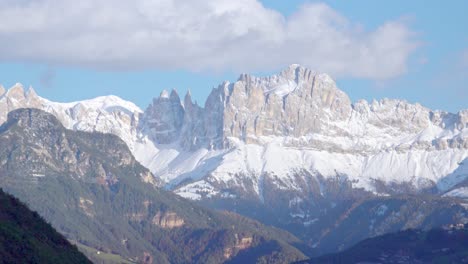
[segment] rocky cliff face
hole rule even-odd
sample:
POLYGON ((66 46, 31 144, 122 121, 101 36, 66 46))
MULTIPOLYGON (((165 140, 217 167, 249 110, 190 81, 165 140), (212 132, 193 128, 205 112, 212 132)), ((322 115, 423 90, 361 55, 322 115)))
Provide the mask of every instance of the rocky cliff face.
POLYGON ((144 114, 150 128, 148 132, 159 143, 170 143, 180 140, 183 149, 212 148, 228 148, 232 146, 232 139, 236 139, 248 144, 263 144, 274 138, 288 139, 282 143, 288 146, 312 147, 328 151, 341 152, 377 152, 390 147, 394 149, 415 148, 423 149, 466 148, 468 143, 465 132, 461 133, 468 126, 466 110, 454 114, 438 111, 432 111, 418 104, 411 104, 405 101, 386 99, 369 103, 363 100, 353 104, 345 93, 337 88, 335 83, 328 75, 317 73, 297 65, 292 65, 278 75, 260 78, 244 74, 234 83, 225 82, 211 92, 207 100, 204 108, 194 105, 189 94, 185 98, 183 106, 174 91, 169 98, 167 93, 154 101, 144 114))
POLYGON ((327 74, 318 74, 294 64, 278 75, 265 78, 258 78, 243 74, 238 81, 230 86, 229 93, 226 103, 224 137, 236 137, 248 143, 259 143, 257 137, 277 136, 282 137, 300 137, 314 133, 324 132, 326 122, 333 121, 344 121, 349 118, 352 109, 349 98, 337 88, 332 79, 327 74))
MULTIPOLYGON (((110 188, 120 182, 114 171, 117 166, 132 168, 140 166, 134 159, 126 144, 116 136, 99 134, 93 137, 87 134, 79 132, 70 136, 55 116, 35 109, 20 109, 9 112, 7 121, 3 124, 0 131, 4 144, 1 152, 2 156, 0 165, 10 164, 8 168, 3 167, 0 171, 14 169, 16 173, 33 178, 40 178, 48 176, 47 172, 51 170, 56 172, 69 171, 74 173, 67 175, 73 178, 88 181, 110 188), (101 157, 96 158, 97 154, 88 148, 93 145, 99 145, 104 147, 101 157), (18 145, 12 145, 8 141, 23 143, 18 145)), ((146 183, 149 172, 142 170, 138 170, 139 179, 146 183)), ((157 180, 152 177, 150 182, 155 187, 159 185, 157 180)))
POLYGON ((16 84, 7 91, 3 87, 0 87, 0 124, 7 120, 7 114, 11 111, 18 108, 22 108, 27 106, 35 108, 41 107, 42 103, 41 101, 33 89, 31 88, 26 92, 21 84, 16 84))
POLYGON ((172 228, 181 227, 184 225, 185 221, 174 212, 158 212, 153 218, 152 222, 153 224, 161 227, 162 228, 167 228, 171 229, 172 228))
MULTIPOLYGON (((175 96, 172 104, 177 111, 170 107, 156 108, 166 113, 158 112, 155 116, 158 124, 167 123, 157 116, 171 117, 170 127, 153 128, 147 132, 153 138, 170 131, 173 137, 160 142, 177 144, 170 147, 175 151, 169 152, 165 147, 150 161, 142 162, 171 186, 180 185, 178 192, 192 198, 204 193, 221 193, 219 188, 236 188, 240 186, 238 178, 245 176, 246 180, 253 183, 252 189, 260 196, 263 174, 274 175, 276 183, 286 189, 298 189, 298 182, 290 177, 301 170, 327 177, 346 175, 359 187, 375 192, 375 181, 400 184, 407 183, 417 189, 424 189, 434 185, 445 190, 459 182, 452 174, 456 171, 458 164, 468 157, 468 110, 463 110, 455 114, 439 111, 433 111, 418 104, 412 104, 402 100, 385 99, 369 102, 362 100, 352 104, 346 94, 337 88, 335 83, 328 75, 314 72, 298 65, 292 65, 279 74, 261 78, 244 74, 234 83, 225 82, 211 92, 203 108, 193 103, 190 94, 186 95, 183 105, 175 96), (201 178, 205 179, 194 184, 187 180, 197 180, 201 178), (174 116, 178 116, 182 123, 174 122, 174 116), (183 181, 189 185, 183 186, 178 184, 183 181), (161 158, 163 154, 172 158, 161 158)), ((143 114, 149 120, 154 112, 151 107, 143 114)), ((170 100, 166 94, 166 99, 160 98, 154 101, 170 100)), ((244 190, 250 189, 242 183, 244 190)))
POLYGON ((174 142, 179 138, 184 118, 185 111, 178 94, 174 89, 170 94, 164 90, 159 97, 154 99, 152 104, 146 109, 144 117, 140 126, 141 130, 145 131, 153 141, 159 144, 168 144, 174 142))

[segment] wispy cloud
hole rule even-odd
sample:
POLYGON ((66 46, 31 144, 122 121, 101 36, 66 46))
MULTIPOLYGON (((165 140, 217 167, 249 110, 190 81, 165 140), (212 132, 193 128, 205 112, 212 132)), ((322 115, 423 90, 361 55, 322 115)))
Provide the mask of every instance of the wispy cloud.
POLYGON ((56 74, 55 70, 52 68, 48 67, 44 72, 42 72, 39 78, 39 81, 42 87, 46 87, 48 88, 52 87, 56 74))
POLYGON ((266 8, 258 0, 208 0, 204 1, 182 0, 136 0, 132 1, 116 0, 27 0, 17 1, 5 0, 0 2, 0 16, 2 20, 0 27, 0 60, 7 61, 38 62, 54 65, 58 64, 91 67, 103 69, 184 69, 196 71, 222 71, 226 70, 249 71, 269 71, 294 62, 338 76, 348 76, 381 80, 392 78, 405 73, 410 55, 417 45, 417 40, 404 20, 388 21, 376 28, 367 31, 326 4, 312 3, 303 5, 293 15, 286 17, 274 10, 266 8))

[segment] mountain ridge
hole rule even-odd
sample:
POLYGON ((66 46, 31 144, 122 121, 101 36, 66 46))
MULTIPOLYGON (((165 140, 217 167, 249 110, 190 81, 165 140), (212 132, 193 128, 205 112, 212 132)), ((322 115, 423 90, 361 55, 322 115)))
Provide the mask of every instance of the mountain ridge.
POLYGON ((254 255, 256 259, 267 258, 277 263, 284 259, 291 261, 303 259, 304 255, 292 244, 301 244, 300 240, 285 231, 265 226, 253 220, 246 219, 237 214, 217 212, 199 206, 165 190, 160 189, 149 171, 138 163, 133 157, 126 144, 116 135, 67 130, 54 115, 37 109, 18 109, 8 113, 8 121, 0 127, 0 140, 2 147, 0 151, 0 186, 20 199, 36 210, 56 228, 69 239, 107 253, 117 253, 126 258, 145 263, 188 263, 221 263, 227 261, 239 263, 236 256, 242 250, 254 255))
MULTIPOLYGON (((330 172, 320 159, 312 158, 311 162, 316 163, 312 168, 304 167, 305 160, 289 168, 273 168, 271 172, 282 174, 280 170, 304 169, 318 172, 325 175, 334 174, 333 170, 358 180, 368 181, 359 185, 372 191, 372 185, 369 181, 375 171, 372 164, 391 163, 394 156, 402 161, 407 157, 403 153, 416 153, 408 165, 397 165, 397 171, 386 173, 377 180, 402 182, 411 176, 417 179, 410 182, 416 189, 426 188, 429 181, 443 192, 459 182, 437 182, 443 177, 453 172, 466 156, 468 145, 468 110, 461 110, 456 114, 440 111, 433 111, 418 104, 411 104, 403 100, 385 99, 369 103, 362 99, 352 104, 347 94, 337 88, 330 76, 312 71, 294 63, 277 75, 258 77, 243 73, 235 83, 225 82, 210 93, 203 108, 192 102, 190 93, 186 94, 183 103, 176 91, 161 93, 160 97, 154 99, 144 112, 133 104, 113 96, 99 97, 91 100, 69 103, 54 103, 40 97, 31 89, 25 93, 23 85, 17 84, 0 96, 0 123, 4 121, 8 112, 19 107, 34 107, 50 112, 57 116, 67 128, 86 131, 96 131, 115 134, 125 141, 137 159, 172 187, 188 177, 178 177, 192 171, 191 178, 204 177, 195 171, 214 172, 210 168, 221 164, 199 167, 190 163, 201 164, 215 157, 219 160, 229 156, 229 149, 243 149, 252 146, 278 145, 281 150, 295 149, 323 151, 346 163, 347 154, 354 154, 351 168, 342 168, 335 164, 330 172), (416 162, 422 161, 417 156, 420 151, 429 151, 433 156, 429 160, 450 156, 449 167, 444 168, 434 163, 419 168, 416 162), (200 158, 200 151, 207 154, 200 158)), ((256 155, 253 159, 268 162, 264 157, 256 155)), ((245 156, 253 150, 246 150, 245 156)))
MULTIPOLYGON (((404 227, 429 228, 451 222, 464 223, 466 187, 468 180, 468 110, 460 110, 457 114, 434 110, 402 100, 385 99, 369 102, 362 100, 352 103, 348 96, 338 88, 330 76, 312 71, 297 65, 293 65, 276 75, 258 78, 244 73, 235 83, 225 82, 212 90, 203 107, 193 102, 189 92, 181 99, 176 91, 164 92, 142 112, 134 113, 118 107, 104 108, 94 105, 59 106, 39 100, 10 101, 6 96, 0 96, 0 115, 22 105, 39 108, 54 114, 69 129, 110 133, 123 139, 136 159, 153 173, 159 184, 181 196, 218 209, 228 209, 288 230, 322 250, 338 249, 349 242, 337 240, 333 231, 343 225, 357 225, 357 216, 382 222, 381 232, 394 231, 404 227), (448 214, 444 218, 424 206, 418 206, 419 201, 430 204, 448 214), (331 227, 327 221, 332 216, 344 220, 331 227), (391 209, 389 214, 378 215, 380 206, 391 209), (391 200, 401 195, 413 195, 418 197, 391 200), (407 208, 413 208, 417 222, 406 216, 414 214, 407 208), (303 234, 319 233, 306 238, 303 234), (258 213, 252 211, 248 206, 256 208, 258 213), (278 220, 269 222, 268 217, 278 220), (446 206, 442 201, 450 201, 446 206), (451 207, 452 201, 457 207, 451 207)), ((352 241, 375 235, 375 223, 368 222, 352 241)))

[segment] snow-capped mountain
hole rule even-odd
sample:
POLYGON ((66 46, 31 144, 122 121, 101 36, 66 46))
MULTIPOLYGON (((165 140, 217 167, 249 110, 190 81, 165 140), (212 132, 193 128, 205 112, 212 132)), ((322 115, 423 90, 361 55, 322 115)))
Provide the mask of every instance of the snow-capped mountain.
POLYGON ((143 113, 136 105, 114 96, 106 96, 84 101, 69 103, 56 103, 40 97, 30 88, 26 93, 20 83, 7 90, 0 88, 0 123, 4 122, 8 111, 24 107, 40 108, 54 114, 68 128, 87 131, 96 131, 115 134, 125 141, 138 160, 182 196, 197 199, 219 195, 236 196, 240 194, 222 191, 228 189, 240 189, 252 191, 261 199, 265 177, 270 177, 278 189, 301 190, 301 181, 296 180, 297 171, 304 171, 311 175, 319 175, 324 178, 344 175, 357 187, 378 193, 377 183, 408 184, 418 191, 435 185, 441 191, 449 189, 465 178, 464 170, 456 170, 468 156, 468 110, 463 110, 455 114, 439 111, 433 111, 418 104, 411 104, 403 100, 359 101, 353 104, 345 93, 338 88, 330 76, 312 71, 297 65, 291 65, 280 74, 261 78, 244 74, 234 83, 226 82, 212 90, 203 108, 192 102, 189 92, 182 101, 176 91, 163 91, 143 113))
POLYGON ((305 171, 312 175, 320 175, 326 178, 344 174, 355 186, 377 193, 376 183, 407 184, 418 190, 429 188, 435 185, 441 190, 446 190, 461 180, 453 175, 460 163, 468 157, 468 109, 455 114, 430 110, 418 104, 411 104, 403 100, 359 101, 353 104, 345 93, 337 88, 335 82, 327 75, 314 72, 297 65, 292 65, 278 75, 262 78, 243 74, 236 83, 226 82, 211 92, 204 108, 192 103, 189 93, 182 104, 176 92, 162 94, 145 112, 142 125, 156 144, 161 144, 159 154, 144 164, 183 196, 195 199, 217 195, 237 196, 237 193, 226 193, 221 190, 240 188, 254 190, 261 200, 264 176, 271 178, 279 189, 301 189, 301 181, 296 180, 297 171, 305 171), (245 186, 246 179, 250 186, 245 186))
POLYGON ((68 103, 60 103, 50 101, 37 95, 32 87, 25 91, 24 86, 18 83, 6 91, 3 87, 0 87, 0 124, 6 121, 8 112, 20 108, 37 108, 53 114, 59 119, 66 128, 70 129, 90 132, 95 131, 105 133, 111 133, 116 135, 123 139, 132 150, 136 142, 137 132, 137 125, 139 121, 139 117, 143 111, 134 104, 112 95, 108 96, 103 96, 88 100, 68 103))
POLYGON ((364 238, 406 228, 430 228, 442 224, 468 222, 467 204, 465 197, 468 184, 468 110, 451 113, 433 110, 401 100, 360 101, 352 103, 348 96, 338 88, 330 76, 292 64, 279 74, 267 77, 255 77, 244 73, 235 83, 225 82, 213 90, 202 107, 193 102, 189 91, 182 101, 176 91, 164 91, 143 111, 133 104, 114 96, 106 96, 84 101, 69 103, 56 103, 40 97, 31 88, 27 91, 18 84, 7 90, 0 86, 0 124, 6 120, 7 113, 18 108, 38 108, 53 114, 69 129, 112 133, 123 139, 137 160, 151 171, 167 188, 184 197, 195 200, 210 206, 235 211, 266 223, 287 229, 323 251, 340 249, 364 238), (346 241, 336 238, 357 224, 364 225, 346 241), (418 197, 400 197, 419 193, 434 194, 428 200, 418 197))

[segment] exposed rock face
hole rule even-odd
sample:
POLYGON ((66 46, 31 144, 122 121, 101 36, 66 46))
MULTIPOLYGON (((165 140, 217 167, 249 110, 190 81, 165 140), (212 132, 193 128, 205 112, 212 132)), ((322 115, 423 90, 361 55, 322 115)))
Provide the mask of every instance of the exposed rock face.
MULTIPOLYGON (((327 178, 344 175, 353 182, 353 186, 377 192, 376 182, 387 184, 405 184, 415 189, 422 190, 436 186, 440 190, 446 190, 463 180, 464 175, 453 175, 460 163, 468 157, 468 110, 463 110, 455 114, 441 111, 433 111, 418 104, 412 104, 402 100, 385 99, 369 102, 362 100, 352 103, 346 94, 336 87, 335 83, 328 75, 314 72, 298 65, 292 65, 279 74, 260 78, 244 74, 234 83, 225 82, 210 93, 203 108, 192 102, 190 93, 185 96, 182 110, 177 98, 173 102, 177 111, 170 107, 161 107, 167 114, 157 112, 156 116, 169 116, 170 121, 157 123, 172 125, 147 130, 150 137, 155 138, 170 131, 175 138, 156 141, 176 144, 161 147, 151 160, 142 162, 171 187, 178 186, 176 192, 191 199, 209 198, 218 195, 238 197, 237 191, 227 193, 223 190, 239 190, 243 193, 262 196, 264 181, 268 180, 286 190, 300 190, 303 186, 294 174, 319 175, 327 178), (174 113, 184 118, 182 124, 174 121, 174 113)), ((151 120, 154 112, 151 107, 144 113, 144 119, 151 120)), ((169 100, 167 94, 154 101, 169 100)))
POLYGON ((247 249, 251 247, 252 246, 253 238, 254 237, 248 236, 249 237, 244 237, 240 239, 239 238, 238 234, 235 234, 235 241, 236 241, 234 246, 230 247, 224 249, 224 255, 225 259, 229 259, 234 255, 238 253, 239 251, 247 249))
POLYGON ((142 121, 141 129, 150 135, 151 139, 160 144, 168 144, 178 139, 183 122, 185 113, 178 94, 174 89, 170 94, 164 90, 161 94, 159 98, 153 100, 153 103, 146 109, 144 117, 142 121))
POLYGON ((228 138, 232 137, 237 138, 247 143, 258 143, 257 137, 268 136, 288 136, 297 137, 322 131, 329 120, 342 121, 350 117, 352 109, 350 101, 346 94, 337 88, 332 79, 327 74, 318 74, 297 65, 293 65, 280 74, 265 78, 259 78, 243 74, 236 83, 225 82, 213 91, 208 97, 204 109, 192 103, 190 93, 185 97, 183 110, 177 102, 177 97, 172 101, 166 96, 159 96, 145 112, 150 133, 160 143, 171 143, 177 139, 177 128, 182 130, 180 139, 183 147, 187 149, 194 149, 198 147, 217 148, 223 148, 229 146, 228 138), (184 117, 182 126, 173 119, 184 117))
POLYGON ((79 206, 87 216, 92 217, 94 217, 95 213, 93 211, 92 207, 94 203, 92 202, 94 201, 81 197, 79 199, 79 206))
POLYGON ((190 90, 186 95, 184 99, 184 116, 183 125, 181 131, 180 144, 184 149, 195 150, 203 146, 206 141, 204 124, 205 122, 205 114, 204 109, 197 104, 192 102, 190 90))
POLYGON ((369 103, 363 100, 353 104, 345 93, 337 88, 335 83, 328 75, 317 73, 297 65, 292 65, 278 75, 260 78, 244 74, 234 83, 225 82, 211 92, 203 108, 193 103, 189 93, 185 96, 183 107, 175 91, 170 96, 165 91, 145 112, 145 121, 142 127, 146 127, 147 134, 158 143, 170 143, 178 141, 184 150, 195 150, 201 147, 212 149, 222 149, 232 146, 232 138, 248 144, 266 144, 272 138, 284 138, 283 145, 293 147, 311 147, 333 152, 367 153, 371 151, 376 153, 388 147, 402 151, 412 149, 428 149, 465 148, 468 143, 466 135, 459 132, 467 127, 467 110, 454 114, 438 111, 432 111, 418 104, 411 104, 405 101, 386 99, 369 103), (458 130, 452 134, 461 136, 449 137, 442 130, 458 130))
MULTIPOLYGON (((135 166, 136 162, 127 147, 123 141, 117 140, 111 144, 112 139, 119 139, 114 136, 104 137, 97 137, 91 138, 83 134, 77 141, 87 144, 98 144, 106 146, 106 155, 100 160, 93 159, 91 154, 84 149, 75 141, 71 140, 65 131, 62 124, 58 121, 56 117, 48 113, 34 109, 19 109, 8 113, 8 121, 2 126, 6 129, 9 128, 2 137, 7 138, 13 138, 18 136, 14 134, 12 127, 22 130, 25 142, 32 141, 35 146, 30 154, 16 157, 18 162, 24 166, 17 167, 19 171, 24 171, 24 175, 39 175, 36 177, 43 177, 43 171, 47 171, 51 168, 60 171, 64 168, 71 170, 79 178, 87 178, 91 176, 95 179, 96 183, 109 187, 119 182, 112 171, 104 161, 110 159, 115 166, 130 167, 135 166), (57 131, 63 131, 58 134, 57 131)), ((160 183, 151 176, 151 179, 147 179, 149 171, 142 171, 139 176, 143 182, 148 182, 156 186, 160 183)), ((30 146, 20 146, 15 149, 4 148, 5 153, 19 151, 27 148, 30 146)), ((9 160, 3 160, 4 163, 9 160)))
POLYGON ((163 212, 159 211, 153 218, 152 223, 162 228, 167 228, 169 229, 183 226, 185 222, 185 221, 174 212, 163 212))
POLYGON ((0 88, 0 124, 6 121, 8 112, 18 108, 30 107, 37 108, 41 107, 41 101, 33 89, 31 88, 26 92, 21 84, 16 84, 7 91, 6 92, 2 85, 0 88))
POLYGON ((325 127, 324 122, 345 120, 350 117, 351 109, 350 101, 346 94, 336 88, 335 82, 326 74, 317 74, 307 69, 293 65, 279 75, 266 78, 258 78, 247 75, 242 75, 238 82, 231 85, 230 94, 227 100, 227 105, 225 113, 225 137, 234 137, 239 138, 248 143, 257 143, 255 138, 263 136, 284 136, 299 137, 313 133, 320 133, 325 127))

